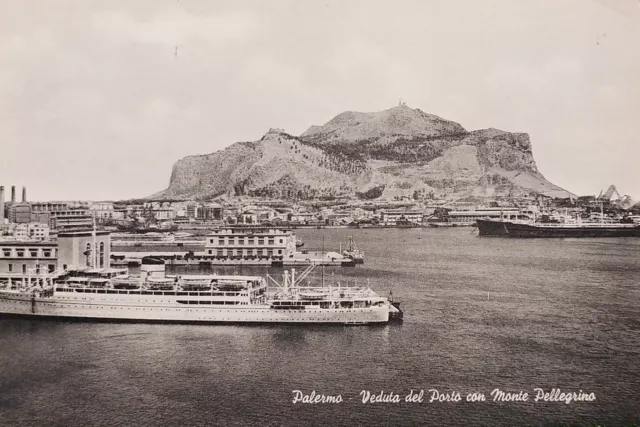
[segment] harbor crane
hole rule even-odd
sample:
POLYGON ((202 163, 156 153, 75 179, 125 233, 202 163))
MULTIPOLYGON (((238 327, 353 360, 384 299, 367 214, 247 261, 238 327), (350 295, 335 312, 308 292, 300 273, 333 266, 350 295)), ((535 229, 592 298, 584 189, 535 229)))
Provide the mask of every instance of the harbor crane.
POLYGON ((628 195, 621 196, 614 185, 610 185, 606 192, 601 191, 599 195, 596 200, 603 202, 610 202, 620 208, 627 209, 634 203, 631 197, 628 195))
POLYGON ((611 201, 615 192, 616 197, 617 198, 613 200, 618 200, 622 199, 622 198, 616 188, 615 185, 610 185, 606 192, 603 195, 602 190, 600 193, 598 197, 597 196, 597 200, 602 200, 611 201))

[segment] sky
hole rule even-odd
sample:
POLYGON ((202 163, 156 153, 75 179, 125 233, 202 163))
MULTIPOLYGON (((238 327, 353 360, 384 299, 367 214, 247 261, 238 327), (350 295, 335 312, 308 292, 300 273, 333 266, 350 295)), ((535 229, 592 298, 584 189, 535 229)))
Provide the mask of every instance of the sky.
POLYGON ((148 196, 167 187, 173 163, 183 156, 211 153, 239 141, 256 141, 273 126, 296 135, 345 111, 377 112, 396 106, 401 97, 409 106, 458 122, 468 130, 493 128, 530 134, 537 168, 553 183, 579 195, 596 195, 613 183, 621 193, 640 199, 640 142, 636 130, 640 116, 640 0, 365 0, 246 1, 186 0, 87 1, 5 0, 0 18, 0 186, 27 186, 29 200, 115 200, 148 196))

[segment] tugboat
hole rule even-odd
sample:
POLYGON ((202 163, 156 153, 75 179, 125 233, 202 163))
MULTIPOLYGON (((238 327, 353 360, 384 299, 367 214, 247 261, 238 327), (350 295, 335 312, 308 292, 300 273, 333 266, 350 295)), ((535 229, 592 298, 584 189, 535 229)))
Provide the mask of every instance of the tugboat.
POLYGON ((353 236, 349 236, 349 240, 346 250, 342 251, 342 255, 349 258, 353 260, 355 264, 364 264, 364 252, 360 251, 354 241, 353 236))

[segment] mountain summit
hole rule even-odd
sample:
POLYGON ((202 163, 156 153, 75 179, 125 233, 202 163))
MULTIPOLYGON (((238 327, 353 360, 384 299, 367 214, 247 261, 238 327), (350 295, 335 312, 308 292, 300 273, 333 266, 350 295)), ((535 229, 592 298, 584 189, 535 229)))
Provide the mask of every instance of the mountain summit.
POLYGON ((462 134, 467 132, 460 124, 443 119, 435 115, 425 113, 418 109, 412 109, 402 103, 401 105, 384 111, 373 113, 345 112, 340 114, 322 126, 312 126, 300 136, 304 139, 313 140, 320 139, 324 141, 353 142, 375 138, 392 138, 401 136, 406 138, 421 137, 432 137, 462 134))
POLYGON ((337 198, 384 199, 406 196, 417 198, 445 197, 449 199, 478 198, 536 193, 554 197, 570 197, 570 193, 546 180, 538 171, 533 156, 529 136, 524 133, 511 133, 492 128, 468 132, 460 124, 402 105, 377 113, 343 112, 322 126, 312 126, 300 136, 293 136, 280 129, 270 129, 259 141, 235 143, 223 150, 210 154, 185 157, 174 164, 169 188, 151 197, 176 199, 211 198, 225 194, 230 196, 241 195, 302 200, 329 200, 337 198))

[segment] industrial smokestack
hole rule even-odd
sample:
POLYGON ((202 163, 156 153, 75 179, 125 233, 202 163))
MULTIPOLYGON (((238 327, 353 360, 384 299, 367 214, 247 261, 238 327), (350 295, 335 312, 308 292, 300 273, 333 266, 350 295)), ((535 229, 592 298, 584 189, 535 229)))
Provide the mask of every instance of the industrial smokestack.
POLYGON ((22 201, 24 204, 27 200, 27 195, 26 188, 27 187, 23 186, 22 191, 22 201))
POLYGON ((15 186, 12 186, 11 189, 11 203, 14 204, 16 200, 16 193, 15 186))
POLYGON ((5 201, 4 186, 0 186, 0 224, 4 224, 5 212, 4 214, 5 208, 5 201))

